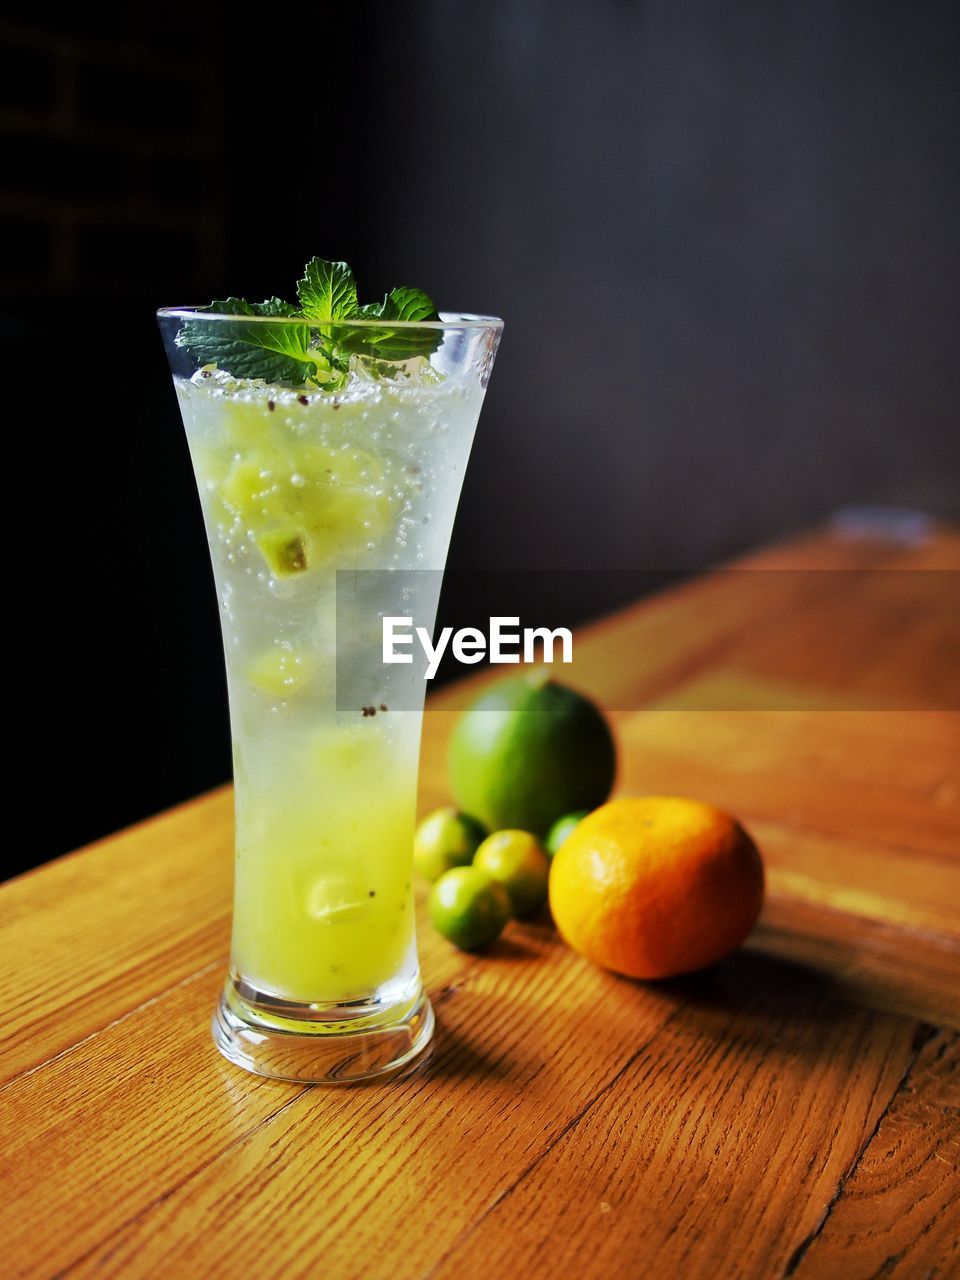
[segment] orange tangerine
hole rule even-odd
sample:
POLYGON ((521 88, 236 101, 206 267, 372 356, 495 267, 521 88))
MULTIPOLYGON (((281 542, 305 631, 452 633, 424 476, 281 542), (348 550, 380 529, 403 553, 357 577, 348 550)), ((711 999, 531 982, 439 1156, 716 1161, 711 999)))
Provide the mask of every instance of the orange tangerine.
POLYGON ((549 884, 550 907, 558 930, 571 947, 599 965, 634 978, 657 979, 695 970, 717 961, 740 945, 756 923, 763 900, 764 876, 760 855, 751 838, 734 818, 709 804, 677 797, 642 797, 611 800, 581 820, 552 859, 549 884))

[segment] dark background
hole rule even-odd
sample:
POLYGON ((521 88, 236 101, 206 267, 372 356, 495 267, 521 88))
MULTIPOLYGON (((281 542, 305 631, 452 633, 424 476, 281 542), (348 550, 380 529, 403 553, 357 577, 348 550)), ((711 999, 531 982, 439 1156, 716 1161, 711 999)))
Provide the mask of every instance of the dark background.
MULTIPOLYGON (((226 6, 165 3, 136 14, 21 9, 0 26, 2 332, 6 340, 7 550, 11 581, 27 589, 8 611, 14 698, 24 696, 27 777, 45 796, 9 860, 12 871, 104 834, 226 778, 229 749, 215 601, 187 453, 152 313, 156 305, 288 292, 311 255, 348 259, 370 298, 399 282, 425 287, 444 308, 500 313, 508 323, 464 491, 451 562, 461 568, 626 569, 634 590, 815 522, 847 502, 888 502, 947 517, 958 516, 958 37, 960 6, 919 0, 819 3, 591 0, 439 0, 265 9, 259 22, 226 6)), ((568 621, 610 606, 613 575, 579 574, 583 595, 568 602, 568 621)))

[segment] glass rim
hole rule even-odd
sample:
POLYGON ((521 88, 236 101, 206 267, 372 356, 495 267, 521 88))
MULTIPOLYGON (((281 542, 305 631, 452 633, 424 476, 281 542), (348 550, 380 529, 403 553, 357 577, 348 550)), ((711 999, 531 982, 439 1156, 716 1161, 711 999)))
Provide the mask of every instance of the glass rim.
POLYGON ((486 329, 501 330, 505 323, 500 317, 469 313, 439 312, 440 319, 436 321, 401 320, 367 317, 343 318, 324 320, 301 316, 268 316, 212 312, 207 306, 176 306, 158 308, 156 314, 159 319, 171 318, 189 320, 202 320, 291 325, 297 324, 314 329, 335 327, 390 329, 420 329, 436 331, 486 329))

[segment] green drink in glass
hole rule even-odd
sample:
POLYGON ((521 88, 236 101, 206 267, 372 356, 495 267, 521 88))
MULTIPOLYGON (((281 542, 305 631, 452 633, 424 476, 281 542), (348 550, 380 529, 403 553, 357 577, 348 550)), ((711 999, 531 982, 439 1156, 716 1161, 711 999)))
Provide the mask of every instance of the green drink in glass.
MULTIPOLYGON (((262 1075, 309 1081, 351 1081, 396 1071, 414 1061, 429 1044, 434 1018, 421 984, 414 933, 412 854, 423 687, 411 688, 408 668, 383 673, 384 681, 363 705, 337 705, 337 575, 357 575, 369 619, 397 611, 394 583, 410 570, 442 570, 467 460, 503 323, 493 317, 439 314, 417 290, 397 290, 374 308, 358 308, 345 266, 313 260, 301 284, 299 309, 272 300, 240 314, 235 298, 207 309, 170 308, 159 315, 198 484, 220 603, 234 753, 236 856, 231 968, 214 1020, 214 1041, 228 1059, 262 1075), (389 681, 408 676, 403 696, 391 705, 389 681), (338 313, 337 285, 348 294, 338 313)), ((417 619, 433 624, 434 595, 417 619)))

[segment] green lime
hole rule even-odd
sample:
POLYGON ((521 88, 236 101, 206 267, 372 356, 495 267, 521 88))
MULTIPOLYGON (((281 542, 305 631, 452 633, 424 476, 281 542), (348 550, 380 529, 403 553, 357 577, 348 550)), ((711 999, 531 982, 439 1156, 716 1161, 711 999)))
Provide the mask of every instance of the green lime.
POLYGON ((555 854, 582 819, 588 815, 589 810, 582 809, 567 814, 560 818, 551 826, 544 843, 546 849, 551 856, 555 854))
POLYGON ((508 829, 496 832, 485 839, 478 849, 474 859, 474 865, 505 888, 510 900, 511 914, 520 917, 531 915, 541 907, 546 900, 549 874, 549 861, 536 837, 525 831, 508 829))
POLYGON ((460 808, 475 815, 490 829, 517 828, 542 836, 559 816, 583 809, 593 810, 606 800, 613 786, 616 758, 613 736, 603 715, 591 701, 575 691, 552 681, 521 676, 503 680, 486 692, 459 718, 452 734, 448 760, 452 794, 460 808))
POLYGON ((430 917, 435 929, 461 949, 470 950, 484 946, 499 936, 510 915, 510 901, 505 889, 476 867, 455 867, 444 873, 435 883, 430 892, 428 903, 430 917))
POLYGON ((428 881, 434 882, 446 871, 454 867, 470 865, 475 852, 486 836, 486 832, 479 822, 468 815, 460 813, 451 806, 435 810, 422 821, 415 832, 413 845, 415 870, 428 881))

